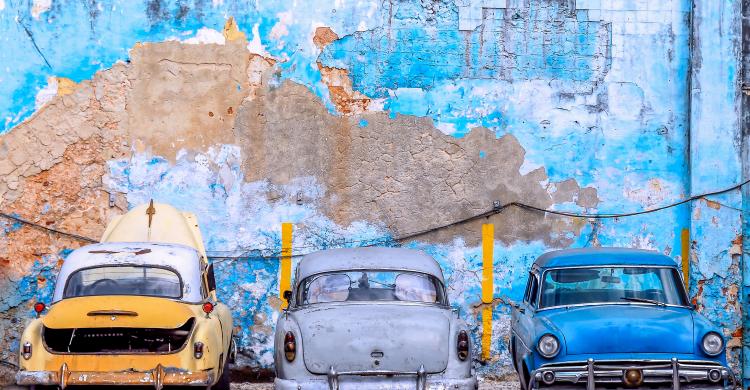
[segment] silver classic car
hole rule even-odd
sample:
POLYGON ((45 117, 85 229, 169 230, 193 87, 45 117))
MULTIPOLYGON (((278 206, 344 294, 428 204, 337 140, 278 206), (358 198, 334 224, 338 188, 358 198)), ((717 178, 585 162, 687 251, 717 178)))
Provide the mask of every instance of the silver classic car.
POLYGON ((276 389, 454 389, 477 389, 477 381, 472 372, 471 348, 466 325, 449 306, 440 266, 433 258, 419 251, 396 248, 356 248, 327 250, 305 256, 298 264, 292 291, 285 293, 290 302, 289 307, 278 319, 275 336, 276 389))

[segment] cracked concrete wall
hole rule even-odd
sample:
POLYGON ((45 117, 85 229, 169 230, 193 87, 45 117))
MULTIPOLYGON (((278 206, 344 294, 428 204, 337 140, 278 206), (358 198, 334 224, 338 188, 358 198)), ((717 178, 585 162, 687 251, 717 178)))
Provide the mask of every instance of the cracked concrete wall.
MULTIPOLYGON (((693 71, 691 82, 691 149, 690 186, 694 193, 708 192, 711 188, 728 187, 743 180, 742 144, 747 141, 742 139, 741 112, 742 108, 741 79, 742 1, 719 5, 696 3, 693 22, 694 52, 690 59, 693 71), (718 150, 728 150, 726 154, 715 153, 718 150)), ((693 203, 691 211, 691 293, 695 302, 708 316, 731 332, 731 361, 743 370, 743 381, 748 385, 750 357, 745 356, 745 362, 740 362, 745 324, 743 306, 748 299, 742 296, 743 276, 747 277, 746 262, 748 253, 742 250, 748 232, 743 230, 743 210, 748 211, 740 189, 693 203)))
MULTIPOLYGON (((683 199, 690 194, 727 185, 737 177, 730 168, 715 169, 713 150, 740 159, 730 139, 712 140, 738 124, 710 125, 718 114, 731 119, 738 97, 721 91, 732 78, 710 79, 725 61, 732 62, 737 32, 731 9, 699 8, 699 28, 691 32, 691 1, 508 0, 312 2, 166 1, 19 2, 7 0, 0 9, 1 50, 0 89, 0 209, 48 226, 97 238, 110 218, 152 198, 197 213, 210 255, 216 258, 220 297, 233 306, 242 366, 272 368, 272 326, 278 314, 278 255, 281 222, 294 222, 294 252, 299 254, 330 247, 396 243, 394 238, 488 210, 494 201, 521 201, 541 207, 575 212, 612 213, 643 210, 683 199), (689 53, 691 39, 700 42, 698 57, 689 53), (722 35, 710 33, 721 22, 722 35), (709 169, 723 173, 716 180, 709 169)), ((476 366, 482 376, 505 376, 511 373, 507 350, 510 301, 520 299, 530 263, 544 251, 566 247, 623 246, 655 249, 680 261, 680 231, 692 228, 691 297, 734 340, 728 356, 737 365, 741 327, 738 250, 743 241, 732 199, 704 201, 641 216, 604 220, 561 217, 511 209, 495 216, 415 238, 402 244, 431 253, 444 267, 451 300, 470 324, 477 353, 480 338, 481 223, 495 223, 495 281, 491 361, 476 366)), ((0 219, 0 289, 0 359, 9 360, 18 351, 18 336, 35 300, 49 301, 56 271, 69 251, 83 243, 0 219)))

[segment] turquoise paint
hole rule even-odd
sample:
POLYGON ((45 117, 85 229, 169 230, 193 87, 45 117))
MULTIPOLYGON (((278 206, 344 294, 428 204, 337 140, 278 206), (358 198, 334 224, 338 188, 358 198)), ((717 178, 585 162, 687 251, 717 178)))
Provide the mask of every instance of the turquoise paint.
POLYGON ((69 78, 77 82, 91 78, 96 71, 110 67, 117 61, 127 61, 129 51, 136 43, 190 38, 199 28, 206 27, 220 31, 229 15, 235 17, 241 30, 252 40, 254 24, 258 24, 261 40, 270 56, 284 60, 281 64, 284 78, 293 80, 309 87, 321 97, 329 109, 333 110, 326 87, 320 82, 320 73, 314 65, 317 51, 309 40, 311 34, 310 25, 299 21, 290 25, 282 42, 269 43, 270 30, 279 22, 279 12, 293 12, 295 18, 304 18, 328 23, 339 35, 355 31, 361 21, 378 24, 381 14, 369 15, 375 4, 355 3, 336 5, 324 0, 300 3, 290 8, 279 2, 252 3, 235 1, 217 2, 216 6, 210 0, 155 0, 150 2, 132 1, 96 0, 91 2, 55 1, 51 9, 41 14, 39 20, 32 18, 30 2, 17 0, 5 0, 5 10, 0 10, 0 31, 4 32, 0 40, 4 48, 0 53, 0 132, 8 130, 33 114, 36 94, 47 84, 47 78, 53 76, 69 78), (46 65, 44 60, 35 50, 22 25, 27 27, 50 66, 46 65))
MULTIPOLYGON (((142 2, 102 0, 90 3, 54 1, 53 8, 33 20, 28 2, 6 0, 6 9, 0 11, 0 43, 0 134, 33 114, 35 97, 51 75, 80 81, 91 78, 96 71, 128 59, 128 50, 136 43, 191 38, 201 26, 220 31, 227 17, 234 16, 251 42, 255 25, 266 53, 278 60, 280 74, 270 82, 275 87, 287 79, 309 87, 332 113, 336 113, 316 63, 348 69, 355 90, 382 101, 390 119, 403 115, 428 117, 445 133, 461 138, 476 127, 487 127, 498 137, 512 133, 526 151, 523 174, 542 166, 552 183, 574 177, 581 186, 595 186, 601 203, 588 211, 572 203, 554 206, 559 210, 594 212, 638 211, 680 200, 690 193, 716 189, 737 182, 741 164, 725 156, 736 155, 731 130, 737 128, 734 90, 738 69, 733 60, 736 0, 723 11, 707 7, 700 18, 702 70, 698 85, 711 94, 705 103, 691 108, 687 95, 691 68, 688 17, 664 23, 655 35, 628 34, 625 60, 599 57, 612 50, 610 23, 587 20, 588 13, 580 10, 570 15, 560 1, 537 0, 526 9, 484 10, 485 22, 474 31, 458 31, 458 8, 450 2, 432 2, 429 9, 420 2, 263 2, 158 1, 142 2), (330 26, 341 38, 320 52, 310 41, 316 24, 330 26), (17 18, 28 27, 52 68, 37 54, 17 18), (272 39, 273 27, 282 24, 287 33, 272 39), (699 137, 688 143, 689 128, 699 137)), ((264 197, 268 183, 243 181, 238 148, 229 145, 206 152, 207 159, 230 172, 230 180, 183 157, 172 164, 160 156, 136 155, 133 159, 110 161, 111 190, 126 193, 130 206, 155 199, 197 212, 211 256, 239 255, 239 259, 217 263, 221 297, 234 307, 245 364, 270 368, 270 341, 264 332, 252 332, 252 326, 269 327, 278 313, 269 307, 268 293, 278 290, 277 265, 281 221, 300 223, 319 234, 295 232, 295 246, 302 252, 345 245, 394 244, 385 228, 362 221, 340 227, 313 206, 286 201, 271 205, 264 197)), ((647 247, 677 258, 681 229, 689 226, 699 239, 690 292, 702 305, 702 309, 729 334, 743 324, 734 307, 726 307, 725 288, 739 284, 740 272, 727 252, 739 224, 737 213, 703 207, 703 215, 694 221, 690 205, 646 215, 588 223, 577 237, 565 232, 574 247, 601 245, 647 247), (698 281, 704 282, 699 296, 698 281)), ((446 271, 452 303, 472 325, 474 345, 478 347, 479 321, 470 314, 480 292, 481 249, 458 241, 447 244, 411 243, 436 257, 446 271)), ((520 299, 529 265, 538 254, 554 249, 537 241, 495 246, 496 296, 506 302, 520 299)), ((3 301, 6 310, 50 295, 34 286, 38 274, 53 281, 52 259, 41 259, 28 276, 0 285, 6 291, 20 291, 3 301)), ((481 374, 509 372, 502 331, 508 320, 507 304, 499 304, 494 314, 493 354, 501 354, 498 363, 477 368, 481 374)), ((309 178, 297 178, 282 190, 290 195, 302 191, 307 199, 320 199, 326 188, 309 178)), ((739 193, 719 198, 724 204, 740 205, 739 193)), ((678 0, 676 8, 690 10, 691 0, 678 0)), ((356 117, 351 123, 367 126, 367 120, 356 117)), ((5 223, 2 231, 19 227, 5 223)))

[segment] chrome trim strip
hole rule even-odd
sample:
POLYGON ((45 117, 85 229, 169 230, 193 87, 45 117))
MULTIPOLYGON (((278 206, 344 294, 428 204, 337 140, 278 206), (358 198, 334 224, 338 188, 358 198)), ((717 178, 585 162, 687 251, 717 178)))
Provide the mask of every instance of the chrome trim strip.
POLYGON ((537 312, 554 309, 563 308, 567 308, 589 306, 619 305, 626 305, 631 306, 633 305, 655 307, 653 306, 662 307, 668 307, 683 308, 690 309, 692 306, 687 306, 668 304, 658 305, 646 303, 636 302, 594 302, 596 303, 573 304, 569 305, 565 305, 553 306, 541 308, 536 309, 536 313, 537 312))
POLYGON ((716 388, 733 389, 737 388, 738 382, 733 372, 718 362, 711 361, 691 360, 680 361, 676 357, 669 360, 611 360, 595 361, 589 357, 586 362, 578 361, 544 364, 532 372, 529 385, 530 389, 538 389, 542 378, 543 372, 548 371, 555 373, 554 383, 567 382, 576 385, 585 377, 587 390, 594 390, 597 383, 621 383, 623 371, 629 369, 638 369, 643 371, 644 383, 656 384, 661 383, 665 384, 670 383, 673 390, 680 390, 682 385, 690 387, 691 382, 700 381, 706 381, 709 388, 716 388), (722 379, 715 383, 710 381, 708 376, 709 370, 720 369, 722 374, 722 379))
POLYGON ((416 376, 416 390, 427 390, 427 374, 423 365, 415 372, 403 371, 373 370, 349 371, 337 372, 332 365, 327 372, 327 378, 329 390, 339 390, 339 377, 342 376, 416 376))

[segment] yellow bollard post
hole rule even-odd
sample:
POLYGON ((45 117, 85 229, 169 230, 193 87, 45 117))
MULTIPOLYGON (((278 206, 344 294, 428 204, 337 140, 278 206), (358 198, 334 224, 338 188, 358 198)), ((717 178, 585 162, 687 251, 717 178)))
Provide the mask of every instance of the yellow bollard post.
POLYGON ((282 300, 282 309, 287 308, 289 303, 284 297, 284 292, 291 289, 291 271, 292 249, 292 239, 293 227, 292 223, 282 223, 282 242, 281 257, 279 289, 280 289, 279 294, 282 300))
POLYGON ((690 268, 690 234, 688 228, 683 228, 681 232, 681 252, 682 268, 685 286, 689 295, 689 286, 690 268))
POLYGON ((494 224, 484 224, 482 227, 482 255, 483 259, 482 276, 482 303, 486 305, 482 311, 482 335, 481 339, 482 353, 482 360, 486 361, 490 359, 492 332, 492 315, 493 313, 492 304, 494 296, 493 271, 494 228, 494 224))

